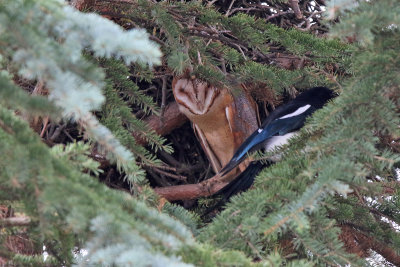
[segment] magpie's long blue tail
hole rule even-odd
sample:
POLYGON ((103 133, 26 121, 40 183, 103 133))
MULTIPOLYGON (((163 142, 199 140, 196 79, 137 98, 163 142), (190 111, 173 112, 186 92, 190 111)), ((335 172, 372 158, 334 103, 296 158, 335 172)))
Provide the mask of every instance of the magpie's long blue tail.
POLYGON ((221 176, 225 175, 236 167, 245 159, 246 159, 248 153, 250 153, 260 148, 260 145, 270 137, 272 136, 268 134, 268 131, 261 131, 256 130, 244 141, 236 151, 231 159, 219 172, 221 176))
POLYGON ((221 206, 228 201, 230 197, 242 191, 245 191, 250 188, 253 183, 255 178, 261 170, 270 164, 264 164, 259 161, 253 161, 245 170, 227 185, 215 193, 214 195, 223 195, 222 199, 214 205, 210 207, 206 210, 205 214, 207 214, 213 210, 214 210, 221 206))

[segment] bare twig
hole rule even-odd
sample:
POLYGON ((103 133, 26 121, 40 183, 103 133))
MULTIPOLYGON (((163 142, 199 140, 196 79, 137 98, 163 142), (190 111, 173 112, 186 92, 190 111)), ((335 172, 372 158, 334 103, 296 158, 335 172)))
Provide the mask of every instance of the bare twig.
POLYGON ((139 165, 152 168, 154 169, 157 168, 163 170, 172 171, 176 172, 178 170, 174 167, 172 167, 164 165, 157 165, 146 163, 141 163, 143 162, 137 164, 139 164, 139 165))
POLYGON ((154 171, 171 178, 181 181, 187 181, 187 177, 186 176, 178 175, 166 172, 157 167, 152 169, 154 170, 154 171))
POLYGON ((162 95, 161 104, 160 119, 162 126, 164 123, 164 114, 166 105, 167 95, 167 80, 166 76, 163 76, 162 79, 162 95))
POLYGON ((27 226, 30 224, 31 220, 29 217, 12 217, 8 218, 1 218, 0 221, 0 226, 3 227, 23 226, 27 226))
POLYGON ((233 45, 241 52, 241 53, 244 59, 247 60, 247 58, 245 54, 241 48, 241 46, 236 44, 233 45))
POLYGON ((40 136, 42 139, 46 131, 49 121, 49 117, 47 115, 44 119, 43 117, 43 128, 40 134, 40 136))
POLYGON ((222 56, 220 59, 221 64, 221 68, 224 75, 225 74, 226 76, 227 72, 225 64, 225 60, 222 56))
POLYGON ((232 0, 227 11, 225 15, 225 17, 228 17, 230 14, 230 12, 234 3, 236 0, 232 0))
POLYGON ((61 133, 65 128, 66 126, 66 124, 63 124, 58 127, 57 128, 54 132, 49 139, 50 141, 54 141, 61 133))
POLYGON ((202 61, 200 52, 197 50, 198 64, 199 65, 203 65, 203 62, 202 61))

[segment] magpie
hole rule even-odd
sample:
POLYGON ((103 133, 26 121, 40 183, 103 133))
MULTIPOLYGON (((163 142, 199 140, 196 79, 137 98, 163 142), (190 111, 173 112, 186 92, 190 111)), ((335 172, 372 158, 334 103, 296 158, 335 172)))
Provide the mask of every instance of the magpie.
MULTIPOLYGON (((331 89, 324 87, 314 87, 302 93, 286 104, 280 106, 273 111, 263 123, 260 128, 250 135, 237 150, 230 161, 221 169, 219 173, 221 176, 226 174, 236 167, 245 159, 247 154, 264 147, 268 151, 272 150, 277 146, 285 144, 289 138, 296 134, 294 133, 303 126, 307 117, 311 115, 315 111, 321 108, 331 99, 336 95, 331 89)), ((230 183, 233 183, 236 179, 230 183)))
MULTIPOLYGON (((335 93, 331 90, 325 87, 314 87, 302 93, 292 100, 274 110, 257 130, 245 140, 241 146, 237 150, 231 160, 219 173, 224 175, 236 167, 245 159, 247 154, 264 147, 267 152, 273 150, 276 146, 280 146, 284 144, 304 125, 306 118, 312 114, 316 110, 321 108, 331 99, 335 97, 335 93)), ((208 215, 211 211, 215 210, 228 201, 230 197, 241 191, 246 191, 253 183, 255 178, 262 169, 269 166, 274 163, 271 159, 265 162, 255 161, 251 162, 247 168, 224 187, 212 195, 222 195, 222 198, 215 204, 208 208, 202 216, 208 215)))

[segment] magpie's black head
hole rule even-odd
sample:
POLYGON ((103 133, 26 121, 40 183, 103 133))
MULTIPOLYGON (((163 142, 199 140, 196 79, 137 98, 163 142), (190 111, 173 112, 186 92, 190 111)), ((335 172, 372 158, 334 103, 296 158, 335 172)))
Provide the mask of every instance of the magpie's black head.
POLYGON ((310 104, 316 108, 322 108, 322 106, 326 104, 329 100, 337 96, 335 92, 328 88, 324 87, 314 87, 302 93, 297 97, 296 96, 296 100, 300 101, 304 101, 310 104))

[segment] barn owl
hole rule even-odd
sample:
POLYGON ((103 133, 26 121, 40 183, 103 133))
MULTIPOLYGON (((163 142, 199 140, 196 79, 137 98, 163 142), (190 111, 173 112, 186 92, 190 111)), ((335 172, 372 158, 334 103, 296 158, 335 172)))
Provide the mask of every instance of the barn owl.
MULTIPOLYGON (((192 121, 195 132, 206 154, 209 159, 213 169, 216 173, 229 162, 236 150, 241 144, 253 131, 257 129, 258 121, 255 102, 244 91, 235 97, 225 88, 216 87, 198 79, 183 78, 179 79, 175 78, 172 84, 173 93, 180 110, 184 114, 192 121)), ((247 160, 238 167, 240 171, 244 170, 248 164, 247 160)), ((236 173, 235 169, 231 174, 236 173)))

